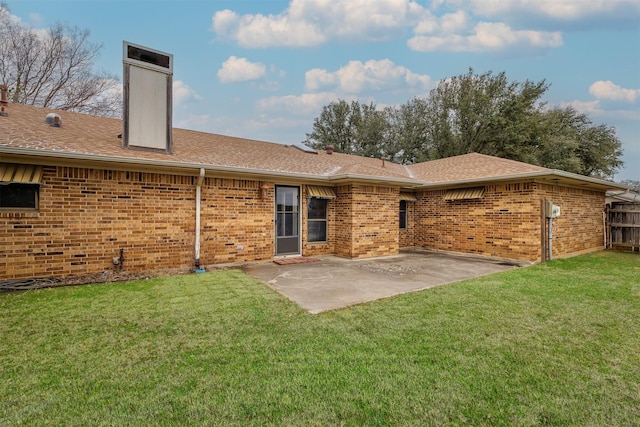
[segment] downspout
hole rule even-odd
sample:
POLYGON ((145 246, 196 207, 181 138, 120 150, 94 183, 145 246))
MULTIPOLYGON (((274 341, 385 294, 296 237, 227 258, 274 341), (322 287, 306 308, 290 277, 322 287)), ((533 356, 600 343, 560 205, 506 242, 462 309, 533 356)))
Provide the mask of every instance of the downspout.
POLYGON ((200 246, 201 212, 201 186, 203 182, 205 174, 204 168, 200 168, 200 172, 197 183, 196 188, 196 213, 195 236, 195 273, 202 273, 206 271, 200 267, 200 246))
POLYGON ((549 260, 553 260, 553 218, 549 216, 548 223, 548 258, 549 260))

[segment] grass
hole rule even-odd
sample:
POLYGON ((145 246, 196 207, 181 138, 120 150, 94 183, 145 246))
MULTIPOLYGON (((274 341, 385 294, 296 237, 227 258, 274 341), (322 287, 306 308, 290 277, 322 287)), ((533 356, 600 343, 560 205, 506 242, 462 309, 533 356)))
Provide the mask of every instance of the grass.
POLYGON ((640 257, 629 253, 603 252, 520 269, 313 316, 239 270, 138 281, 0 294, 0 425, 356 425, 580 425, 638 425, 640 418, 640 257))

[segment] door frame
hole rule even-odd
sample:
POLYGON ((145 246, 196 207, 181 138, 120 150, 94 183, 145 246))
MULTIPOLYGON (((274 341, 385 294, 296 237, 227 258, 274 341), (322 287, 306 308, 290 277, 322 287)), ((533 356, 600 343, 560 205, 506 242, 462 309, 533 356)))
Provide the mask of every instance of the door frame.
POLYGON ((301 255, 302 241, 302 210, 301 201, 302 191, 301 186, 293 185, 281 185, 275 184, 274 205, 274 254, 276 257, 295 256, 301 255), (297 228, 297 236, 290 236, 293 237, 297 237, 297 250, 295 251, 284 252, 280 253, 279 251, 278 238, 278 190, 281 188, 294 188, 297 192, 297 204, 296 208, 297 216, 296 220, 297 228))

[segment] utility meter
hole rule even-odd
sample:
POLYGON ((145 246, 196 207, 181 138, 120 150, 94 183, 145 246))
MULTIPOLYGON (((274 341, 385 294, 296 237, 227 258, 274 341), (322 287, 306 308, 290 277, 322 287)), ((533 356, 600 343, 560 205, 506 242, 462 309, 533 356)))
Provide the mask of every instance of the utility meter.
POLYGON ((548 218, 556 218, 560 216, 560 207, 556 205, 554 205, 551 201, 547 201, 546 203, 545 210, 545 216, 548 218))

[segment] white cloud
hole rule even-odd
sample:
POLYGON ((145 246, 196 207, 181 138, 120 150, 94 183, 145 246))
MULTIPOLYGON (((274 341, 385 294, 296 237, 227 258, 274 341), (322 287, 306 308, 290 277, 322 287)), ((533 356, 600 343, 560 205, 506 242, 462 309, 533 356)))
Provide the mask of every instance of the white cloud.
POLYGON ((607 23, 634 20, 637 26, 637 17, 640 13, 640 2, 636 0, 509 0, 443 0, 444 6, 451 8, 470 10, 475 16, 528 23, 544 20, 548 22, 565 23, 575 23, 581 21, 588 21, 598 25, 606 25, 607 23))
POLYGON ((533 48, 541 50, 563 46, 562 34, 558 32, 550 32, 526 30, 515 30, 503 23, 496 23, 482 22, 475 25, 469 34, 444 33, 433 35, 418 35, 408 40, 407 44, 413 50, 421 52, 443 51, 468 52, 498 51, 520 49, 533 48))
POLYGON ((535 47, 533 53, 562 45, 562 35, 558 32, 543 31, 526 23, 527 17, 544 13, 557 19, 579 18, 586 9, 589 16, 597 16, 601 13, 614 14, 616 10, 634 8, 629 0, 593 0, 589 2, 582 0, 542 0, 535 2, 524 0, 433 0, 428 8, 412 0, 291 0, 288 7, 279 14, 250 14, 240 15, 230 10, 217 11, 212 18, 212 28, 219 38, 236 41, 240 46, 250 48, 317 46, 331 41, 354 42, 382 41, 403 37, 408 30, 413 30, 414 36, 408 42, 409 47, 416 51, 428 52, 433 51, 475 52, 517 49, 521 53, 529 53, 527 47, 535 47), (506 24, 514 16, 519 16, 526 25, 518 27, 506 24), (478 17, 490 17, 489 21, 479 22, 478 17), (611 1, 616 6, 608 6, 611 1))
POLYGON ((176 120, 174 124, 177 128, 189 129, 208 132, 220 132, 219 126, 221 126, 223 120, 220 118, 214 118, 207 114, 191 114, 186 117, 176 120))
POLYGON ((40 14, 36 13, 31 13, 27 16, 29 16, 29 20, 34 24, 32 25, 38 26, 43 25, 44 21, 44 19, 40 14))
POLYGON ((408 26, 415 24, 420 16, 426 12, 423 7, 411 0, 291 0, 288 9, 277 15, 247 14, 241 16, 230 10, 217 11, 212 18, 212 28, 220 38, 234 40, 244 47, 261 48, 281 46, 294 47, 316 46, 335 39, 350 41, 372 41, 387 40, 395 35, 401 36, 408 26))
MULTIPOLYGON (((430 11, 412 0, 291 0, 288 8, 281 13, 272 15, 252 14, 240 15, 230 10, 218 11, 212 18, 212 27, 220 38, 233 40, 243 47, 262 48, 279 46, 292 47, 316 46, 333 40, 348 41, 378 41, 401 37, 411 28, 415 36, 408 41, 408 45, 412 50, 424 52, 439 51, 468 52, 497 51, 507 49, 519 49, 521 54, 531 47, 541 50, 558 47, 563 44, 561 33, 521 29, 515 29, 503 22, 479 22, 470 13, 500 19, 502 15, 530 10, 539 11, 537 2, 497 0, 453 0, 433 1, 430 11), (433 14, 442 10, 453 11, 437 16, 433 14)), ((578 7, 570 0, 563 8, 572 10, 578 7)), ((556 14, 572 12, 558 10, 556 14)), ((550 7, 560 2, 553 0, 550 7)))
MULTIPOLYGON (((273 117, 267 114, 261 114, 254 118, 242 121, 242 124, 245 132, 256 134, 251 138, 264 138, 264 133, 266 132, 273 133, 274 130, 291 129, 307 126, 309 122, 308 120, 294 120, 289 117, 285 117, 277 116, 273 117), (260 131, 257 134, 251 131, 260 131)), ((276 140, 275 138, 267 138, 269 139, 276 140)))
POLYGON ((227 83, 242 82, 260 79, 265 75, 266 69, 265 65, 261 63, 253 63, 244 58, 239 58, 235 56, 230 56, 222 65, 219 71, 218 69, 217 76, 222 83, 227 83))
POLYGON ((624 101, 631 103, 635 102, 638 99, 640 99, 640 89, 626 89, 619 86, 610 81, 597 81, 590 86, 589 90, 590 94, 599 99, 607 100, 624 101))
POLYGON ((619 120, 627 120, 640 121, 640 111, 636 110, 615 109, 613 110, 603 108, 599 100, 591 101, 574 100, 574 101, 559 103, 560 108, 572 107, 577 111, 585 114, 592 119, 599 118, 597 119, 612 120, 612 119, 619 120))
POLYGON ((258 101, 258 108, 264 111, 283 111, 298 115, 309 115, 316 114, 326 105, 341 98, 336 94, 331 92, 323 92, 321 93, 306 93, 298 96, 292 95, 266 98, 258 101))
POLYGON ((175 104, 180 104, 190 99, 200 100, 201 98, 199 94, 198 94, 192 89, 182 81, 177 80, 173 82, 173 100, 175 104))
POLYGON ((604 110, 600 107, 600 101, 585 101, 576 100, 568 102, 562 102, 558 105, 562 108, 571 107, 577 111, 588 115, 591 114, 597 115, 602 114, 604 110))
POLYGON ((640 12, 640 3, 636 0, 561 0, 538 0, 534 1, 524 0, 452 0, 447 3, 460 7, 470 7, 476 14, 484 16, 500 16, 511 12, 528 13, 532 12, 557 19, 568 20, 582 19, 589 16, 616 13, 626 10, 640 12))
POLYGON ((345 66, 334 72, 330 72, 323 69, 311 69, 305 75, 305 86, 307 90, 313 91, 325 88, 336 88, 343 92, 350 93, 359 93, 366 90, 381 90, 415 88, 423 90, 431 87, 431 78, 427 75, 417 74, 402 66, 397 65, 387 58, 383 60, 370 60, 365 62, 357 61, 351 61, 345 66))

